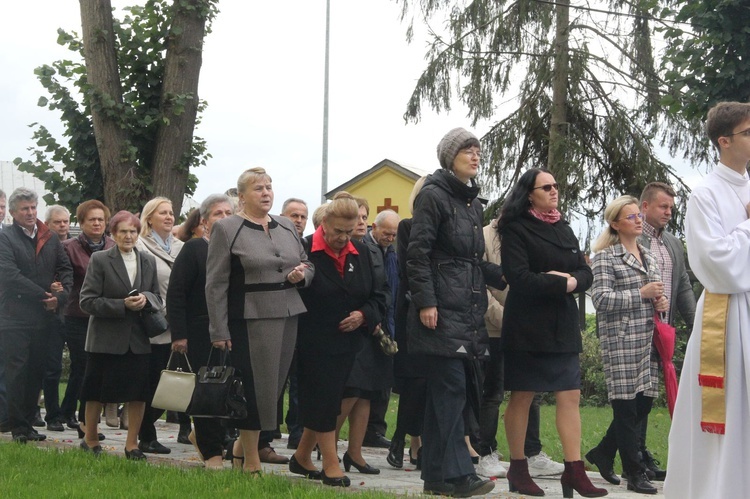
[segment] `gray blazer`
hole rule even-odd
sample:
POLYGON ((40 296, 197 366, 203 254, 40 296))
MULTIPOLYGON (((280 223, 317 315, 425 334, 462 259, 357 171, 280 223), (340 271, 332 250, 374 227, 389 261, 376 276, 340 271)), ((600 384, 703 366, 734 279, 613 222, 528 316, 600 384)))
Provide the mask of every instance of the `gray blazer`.
MULTIPOLYGON (((671 288, 672 292, 669 311, 668 323, 674 326, 675 315, 675 311, 678 311, 688 327, 688 331, 692 331, 696 306, 696 299, 686 268, 684 251, 684 247, 681 241, 672 234, 665 231, 662 236, 672 262, 673 267, 671 288)), ((639 239, 639 242, 648 249, 651 247, 651 238, 644 233, 639 239)))
POLYGON ((147 354, 151 352, 149 340, 140 320, 140 313, 128 310, 124 304, 124 299, 131 289, 135 288, 145 295, 150 306, 161 310, 164 306, 159 293, 159 285, 156 272, 156 263, 153 256, 134 249, 138 254, 138 268, 135 285, 131 285, 124 262, 117 246, 109 249, 93 253, 86 274, 80 294, 80 305, 82 310, 90 315, 85 346, 85 351, 94 353, 125 354, 129 349, 136 354, 147 354))
POLYGON ((212 226, 208 252, 206 274, 206 300, 209 306, 209 330, 211 341, 229 340, 230 336, 228 325, 230 320, 280 318, 295 316, 307 311, 297 289, 309 286, 314 276, 314 267, 308 260, 300 239, 292 222, 284 217, 271 216, 272 220, 269 224, 270 238, 260 226, 247 222, 238 214, 218 221, 212 226), (295 286, 287 285, 286 276, 300 263, 306 264, 305 280, 295 286))

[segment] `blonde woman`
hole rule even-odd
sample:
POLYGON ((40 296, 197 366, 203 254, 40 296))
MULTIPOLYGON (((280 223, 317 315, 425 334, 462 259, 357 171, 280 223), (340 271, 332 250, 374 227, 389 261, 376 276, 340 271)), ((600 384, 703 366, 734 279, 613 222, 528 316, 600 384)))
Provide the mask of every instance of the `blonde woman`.
MULTIPOLYGON (((145 204, 141 213, 141 227, 137 245, 137 250, 155 257, 160 295, 166 301, 169 282, 173 264, 184 243, 172 235, 175 218, 170 200, 164 197, 156 197, 145 204)), ((167 364, 171 350, 171 331, 167 330, 159 336, 150 339, 152 349, 149 374, 150 378, 151 395, 147 401, 147 405, 139 433, 139 449, 146 453, 169 454, 172 450, 158 442, 154 422, 160 418, 164 411, 160 409, 152 408, 150 404, 157 387, 161 372, 167 364)), ((188 436, 191 430, 189 419, 184 413, 181 417, 178 441, 189 444, 188 436)), ((166 309, 161 312, 166 314, 166 309)))
POLYGON ((605 219, 608 226, 594 244, 592 300, 596 309, 601 352, 609 398, 613 411, 613 420, 601 442, 587 453, 586 459, 598 467, 601 475, 610 483, 619 484, 621 480, 614 474, 613 463, 616 452, 620 453, 624 473, 628 480, 627 488, 638 493, 654 494, 658 491, 648 479, 638 454, 638 435, 641 422, 649 413, 654 399, 658 394, 658 365, 652 342, 654 312, 665 312, 668 306, 656 261, 650 252, 636 241, 642 233, 643 216, 640 212, 638 200, 631 196, 621 196, 610 203, 605 210, 605 219))

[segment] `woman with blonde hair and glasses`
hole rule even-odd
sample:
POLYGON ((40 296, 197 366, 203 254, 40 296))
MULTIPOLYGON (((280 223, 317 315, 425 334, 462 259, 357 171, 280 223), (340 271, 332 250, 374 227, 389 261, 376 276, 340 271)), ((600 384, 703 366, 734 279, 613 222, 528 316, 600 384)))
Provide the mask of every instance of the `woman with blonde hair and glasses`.
POLYGON ((636 241, 643 231, 643 216, 640 212, 638 200, 631 196, 620 196, 606 207, 604 216, 608 226, 594 244, 592 300, 596 309, 601 353, 609 398, 613 412, 613 419, 602 441, 587 453, 586 459, 598 467, 600 473, 609 483, 620 484, 620 479, 614 474, 613 465, 616 452, 620 453, 624 473, 628 480, 627 488, 638 493, 654 494, 658 491, 648 479, 638 454, 639 429, 642 421, 649 414, 654 399, 658 394, 658 359, 652 342, 655 312, 666 312, 668 305, 656 260, 649 251, 636 241))
MULTIPOLYGON (((156 197, 145 204, 141 213, 141 227, 137 245, 137 250, 155 257, 161 298, 166 301, 168 288, 173 264, 184 243, 172 235, 175 218, 170 200, 164 197, 156 197)), ((164 410, 151 407, 151 401, 156 390, 161 372, 167 365, 171 349, 171 331, 167 330, 160 335, 150 339, 152 349, 149 374, 150 378, 151 395, 148 400, 139 433, 139 449, 145 453, 168 454, 172 451, 159 442, 154 424, 163 414, 164 410)), ((189 417, 183 413, 180 416, 180 429, 178 440, 182 443, 190 443, 187 438, 191 430, 189 417)), ((161 312, 166 315, 166 308, 161 312)))

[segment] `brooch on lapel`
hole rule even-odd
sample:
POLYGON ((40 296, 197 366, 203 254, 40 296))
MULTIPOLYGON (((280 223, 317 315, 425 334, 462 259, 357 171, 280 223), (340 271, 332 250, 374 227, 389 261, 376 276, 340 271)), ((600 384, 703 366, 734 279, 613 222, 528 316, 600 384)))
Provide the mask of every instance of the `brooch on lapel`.
POLYGON ((354 272, 354 267, 352 263, 349 263, 349 267, 348 272, 354 272))

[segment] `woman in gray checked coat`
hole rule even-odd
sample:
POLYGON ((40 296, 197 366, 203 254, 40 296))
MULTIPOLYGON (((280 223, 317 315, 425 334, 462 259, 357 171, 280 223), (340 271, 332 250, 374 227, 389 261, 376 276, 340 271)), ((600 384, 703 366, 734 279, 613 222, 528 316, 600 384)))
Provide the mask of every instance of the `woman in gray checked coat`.
POLYGON ((613 420, 601 442, 586 455, 587 459, 598 467, 602 476, 614 485, 621 482, 612 469, 615 454, 619 450, 623 468, 623 475, 627 475, 629 490, 653 495, 657 490, 648 479, 638 457, 638 429, 642 420, 649 414, 654 399, 658 394, 658 365, 652 341, 654 326, 654 312, 666 311, 668 305, 656 260, 649 251, 636 242, 641 233, 643 216, 639 210, 638 200, 631 196, 621 196, 610 203, 605 210, 605 218, 609 226, 594 244, 592 300, 596 309, 601 353, 609 399, 613 409, 613 420))

